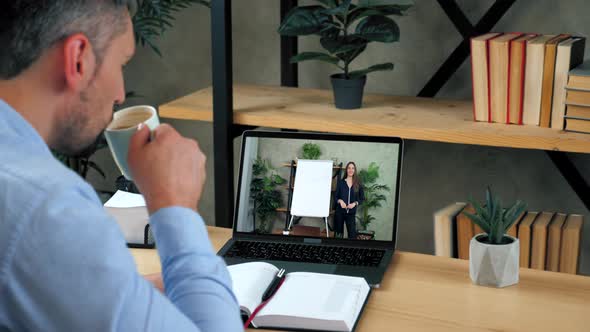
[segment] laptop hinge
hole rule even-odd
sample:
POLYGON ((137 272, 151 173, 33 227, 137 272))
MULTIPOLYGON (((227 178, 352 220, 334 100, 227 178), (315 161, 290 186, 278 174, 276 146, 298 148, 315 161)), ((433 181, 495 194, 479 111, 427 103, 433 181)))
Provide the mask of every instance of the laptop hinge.
POLYGON ((316 244, 321 244, 322 242, 322 240, 318 238, 304 238, 303 242, 305 243, 316 244))

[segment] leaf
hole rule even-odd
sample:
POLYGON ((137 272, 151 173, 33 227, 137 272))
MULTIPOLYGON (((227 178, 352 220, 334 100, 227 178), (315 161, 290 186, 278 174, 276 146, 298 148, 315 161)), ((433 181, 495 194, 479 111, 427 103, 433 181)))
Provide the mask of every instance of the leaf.
POLYGON ((405 15, 405 11, 412 7, 412 5, 383 5, 379 6, 375 6, 367 7, 359 6, 350 12, 347 19, 348 23, 352 23, 359 19, 369 16, 377 15, 386 16, 392 15, 401 16, 405 15))
POLYGON ((376 7, 381 6, 394 5, 394 3, 400 6, 409 6, 409 7, 413 6, 414 2, 413 0, 363 0, 359 0, 358 3, 359 6, 368 7, 376 7), (403 4, 398 4, 401 2, 403 4))
POLYGON ((315 0, 318 2, 322 4, 328 8, 332 8, 337 7, 337 5, 336 0, 315 0))
POLYGON ((493 203, 494 201, 494 211, 493 218, 491 224, 492 232, 491 237, 492 235, 491 244, 500 244, 504 234, 503 231, 503 223, 502 216, 503 218, 502 206, 501 202, 498 198, 494 198, 493 203))
POLYGON ((175 19, 172 14, 185 9, 194 4, 198 4, 210 8, 210 2, 203 0, 145 0, 140 2, 139 6, 133 16, 132 20, 136 39, 136 43, 144 47, 148 45, 157 55, 162 56, 161 52, 155 43, 156 38, 164 34, 167 28, 171 28, 175 19))
POLYGON ((369 67, 365 69, 353 71, 350 72, 349 75, 351 78, 355 78, 363 76, 371 72, 378 71, 388 71, 393 70, 394 66, 392 63, 385 63, 381 64, 375 65, 369 67))
POLYGON ((319 52, 302 52, 292 57, 290 60, 291 63, 296 63, 304 61, 312 60, 316 60, 326 62, 337 65, 340 60, 337 58, 327 54, 319 52))
POLYGON ((349 8, 351 4, 351 0, 343 0, 341 4, 336 7, 326 10, 323 12, 329 15, 334 15, 344 17, 344 16, 349 10, 349 8))
POLYGON ((399 26, 391 19, 385 16, 373 15, 365 18, 356 26, 356 34, 362 38, 371 41, 390 43, 398 41, 400 34, 399 26))
POLYGON ((491 231, 491 225, 484 220, 481 216, 467 212, 463 212, 463 214, 473 221, 475 223, 485 232, 489 235, 491 231))
POLYGON ((472 199, 469 199, 468 201, 474 209, 476 213, 477 214, 483 218, 481 219, 487 220, 485 221, 490 222, 490 213, 488 213, 487 209, 481 206, 479 202, 472 199))
POLYGON ((504 229, 503 231, 505 234, 516 221, 518 217, 519 216, 524 212, 527 207, 527 204, 519 200, 509 209, 509 211, 513 211, 505 217, 504 229))
POLYGON ((291 10, 284 19, 278 30, 279 34, 286 36, 299 36, 315 34, 321 32, 327 23, 333 23, 332 17, 324 13, 325 8, 321 6, 299 6, 301 7, 296 7, 291 10))

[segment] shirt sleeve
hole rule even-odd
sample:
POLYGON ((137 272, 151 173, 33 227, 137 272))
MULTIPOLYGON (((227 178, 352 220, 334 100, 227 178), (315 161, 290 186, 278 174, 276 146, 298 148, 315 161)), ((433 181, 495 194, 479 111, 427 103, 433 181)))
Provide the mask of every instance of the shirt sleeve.
POLYGON ((225 265, 212 249, 201 217, 192 210, 180 208, 166 208, 155 213, 151 219, 162 265, 166 295, 162 294, 139 274, 119 228, 99 204, 74 192, 54 195, 38 205, 32 214, 32 221, 20 230, 8 268, 9 274, 2 295, 9 317, 17 318, 11 328, 18 330, 69 331, 86 330, 109 331, 242 331, 239 308, 231 289, 231 281, 225 265))
POLYGON ((336 189, 335 202, 338 203, 336 202, 340 199, 342 199, 341 186, 342 188, 341 180, 337 180, 336 189))

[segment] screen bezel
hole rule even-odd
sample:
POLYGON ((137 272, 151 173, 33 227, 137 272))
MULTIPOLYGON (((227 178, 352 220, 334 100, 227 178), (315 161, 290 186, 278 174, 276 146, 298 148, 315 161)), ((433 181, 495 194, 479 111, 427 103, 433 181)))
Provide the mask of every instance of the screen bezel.
POLYGON ((401 186, 402 161, 404 144, 402 139, 398 137, 368 136, 322 133, 300 132, 276 132, 257 130, 248 130, 243 133, 241 145, 237 190, 233 220, 233 237, 243 239, 263 239, 273 241, 279 240, 296 243, 310 242, 315 243, 328 243, 336 245, 360 245, 364 246, 368 244, 375 247, 380 247, 395 248, 397 240, 397 234, 401 186), (398 155, 398 161, 396 179, 397 179, 394 206, 393 223, 391 241, 375 240, 339 239, 322 237, 310 237, 294 235, 270 234, 259 234, 247 232, 237 232, 237 222, 242 181, 244 158, 244 154, 246 143, 248 137, 259 138, 272 138, 293 139, 334 141, 399 144, 398 155))

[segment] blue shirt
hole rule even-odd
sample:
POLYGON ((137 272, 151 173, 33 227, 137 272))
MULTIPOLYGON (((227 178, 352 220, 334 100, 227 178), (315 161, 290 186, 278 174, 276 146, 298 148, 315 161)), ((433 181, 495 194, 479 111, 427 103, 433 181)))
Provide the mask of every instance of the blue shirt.
POLYGON ((0 99, 0 330, 75 331, 233 331, 242 330, 239 307, 232 292, 230 276, 223 261, 212 249, 203 220, 194 210, 177 207, 164 208, 151 215, 150 220, 160 256, 166 295, 162 294, 139 274, 118 225, 105 211, 92 187, 76 174, 56 160, 43 140, 30 124, 8 105, 0 99))

